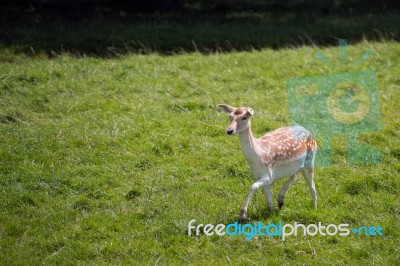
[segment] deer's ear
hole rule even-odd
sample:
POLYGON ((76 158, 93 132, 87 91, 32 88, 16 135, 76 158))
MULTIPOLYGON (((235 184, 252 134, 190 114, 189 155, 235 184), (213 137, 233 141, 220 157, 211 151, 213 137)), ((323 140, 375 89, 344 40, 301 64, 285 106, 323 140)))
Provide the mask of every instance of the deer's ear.
POLYGON ((251 108, 247 107, 246 110, 248 115, 249 114, 251 116, 255 115, 254 114, 254 110, 251 108))
POLYGON ((218 104, 217 107, 222 111, 229 114, 235 110, 237 108, 232 107, 228 105, 222 104, 218 104))

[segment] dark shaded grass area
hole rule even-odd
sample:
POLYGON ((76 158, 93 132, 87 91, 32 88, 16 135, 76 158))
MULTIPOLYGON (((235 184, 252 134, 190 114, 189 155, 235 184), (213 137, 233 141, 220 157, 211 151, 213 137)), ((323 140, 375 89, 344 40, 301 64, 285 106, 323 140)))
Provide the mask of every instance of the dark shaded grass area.
MULTIPOLYGON (((150 53, 173 54, 184 52, 198 51, 202 53, 240 51, 267 48, 275 49, 305 45, 336 45, 339 38, 349 39, 354 43, 365 39, 373 41, 388 40, 399 41, 400 31, 400 17, 398 11, 385 9, 372 11, 347 9, 342 12, 323 12, 308 9, 263 11, 209 13, 190 11, 182 11, 170 13, 153 13, 141 14, 120 8, 97 7, 80 9, 76 6, 72 8, 25 8, 7 7, 0 10, 0 46, 12 53, 22 53, 29 56, 38 56, 51 57, 61 53, 68 53, 80 56, 114 57, 127 53, 150 53)), ((3 53, 0 60, 6 60, 13 57, 3 53)))

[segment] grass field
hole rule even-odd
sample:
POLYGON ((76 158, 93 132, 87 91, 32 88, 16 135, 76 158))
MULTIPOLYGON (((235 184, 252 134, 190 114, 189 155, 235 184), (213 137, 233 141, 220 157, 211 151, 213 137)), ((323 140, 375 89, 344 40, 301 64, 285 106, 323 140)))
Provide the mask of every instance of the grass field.
MULTIPOLYGON (((331 69, 314 58, 319 50, 339 63, 338 47, 302 47, 287 49, 208 54, 190 53, 170 56, 129 54, 113 59, 85 58, 61 55, 51 59, 3 53, 7 59, 0 64, 0 265, 70 264, 191 264, 346 265, 398 265, 400 261, 400 179, 400 121, 397 113, 400 108, 400 44, 393 42, 369 42, 365 41, 348 47, 348 60, 355 60, 369 48, 374 56, 352 70, 371 68, 377 75, 382 126, 382 131, 362 134, 362 141, 378 148, 382 155, 380 164, 352 165, 346 161, 346 138, 340 135, 334 139, 333 167, 317 170, 315 180, 319 196, 319 210, 311 209, 311 198, 305 181, 300 177, 286 195, 286 204, 281 211, 268 211, 263 192, 257 191, 249 207, 249 222, 278 223, 348 223, 351 227, 380 225, 385 236, 293 236, 284 241, 277 237, 261 237, 246 241, 244 236, 187 236, 187 223, 196 218, 196 223, 227 224, 235 222, 253 179, 240 152, 238 138, 225 135, 228 119, 214 108, 217 103, 251 106, 255 111, 253 130, 257 136, 290 123, 285 82, 291 78, 331 73, 331 69)), ((275 205, 277 193, 284 182, 279 182, 273 186, 275 205)))

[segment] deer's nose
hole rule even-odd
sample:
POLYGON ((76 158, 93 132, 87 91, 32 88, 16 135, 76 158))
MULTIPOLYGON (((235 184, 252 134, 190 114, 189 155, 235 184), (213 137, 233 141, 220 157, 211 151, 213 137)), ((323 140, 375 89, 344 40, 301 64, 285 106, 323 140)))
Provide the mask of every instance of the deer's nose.
POLYGON ((227 128, 227 133, 228 135, 232 135, 234 133, 234 129, 229 128, 228 130, 227 128))

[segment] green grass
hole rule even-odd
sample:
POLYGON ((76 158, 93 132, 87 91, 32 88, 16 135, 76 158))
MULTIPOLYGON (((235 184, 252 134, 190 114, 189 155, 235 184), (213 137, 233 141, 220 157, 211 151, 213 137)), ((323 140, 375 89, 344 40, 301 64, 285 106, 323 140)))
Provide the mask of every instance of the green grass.
MULTIPOLYGON (((257 191, 249 207, 250 222, 277 223, 348 223, 351 227, 378 225, 384 228, 384 237, 350 236, 344 237, 303 236, 289 237, 285 242, 278 238, 266 237, 245 241, 244 237, 187 236, 187 224, 192 218, 198 223, 227 224, 235 221, 253 180, 240 151, 238 139, 224 134, 229 120, 214 107, 219 103, 251 106, 255 111, 253 130, 258 135, 288 124, 290 120, 285 87, 286 79, 330 73, 330 69, 314 58, 318 50, 339 62, 338 49, 312 47, 203 55, 197 53, 169 56, 153 55, 127 55, 112 59, 80 58, 63 55, 50 59, 9 55, 12 60, 0 64, 0 265, 74 264, 268 264, 357 265, 362 264, 399 265, 400 171, 400 122, 397 113, 400 108, 400 44, 393 42, 376 43, 364 41, 348 48, 349 60, 355 60, 368 48, 375 55, 357 68, 372 68, 377 75, 383 127, 381 131, 362 134, 363 141, 377 147, 382 154, 381 163, 369 165, 351 165, 346 162, 346 138, 338 136, 334 141, 333 167, 326 169, 317 169, 315 181, 319 195, 319 209, 313 211, 307 185, 300 177, 286 195, 286 204, 280 212, 268 212, 263 192, 257 191)), ((283 182, 273 185, 274 200, 283 182)))

